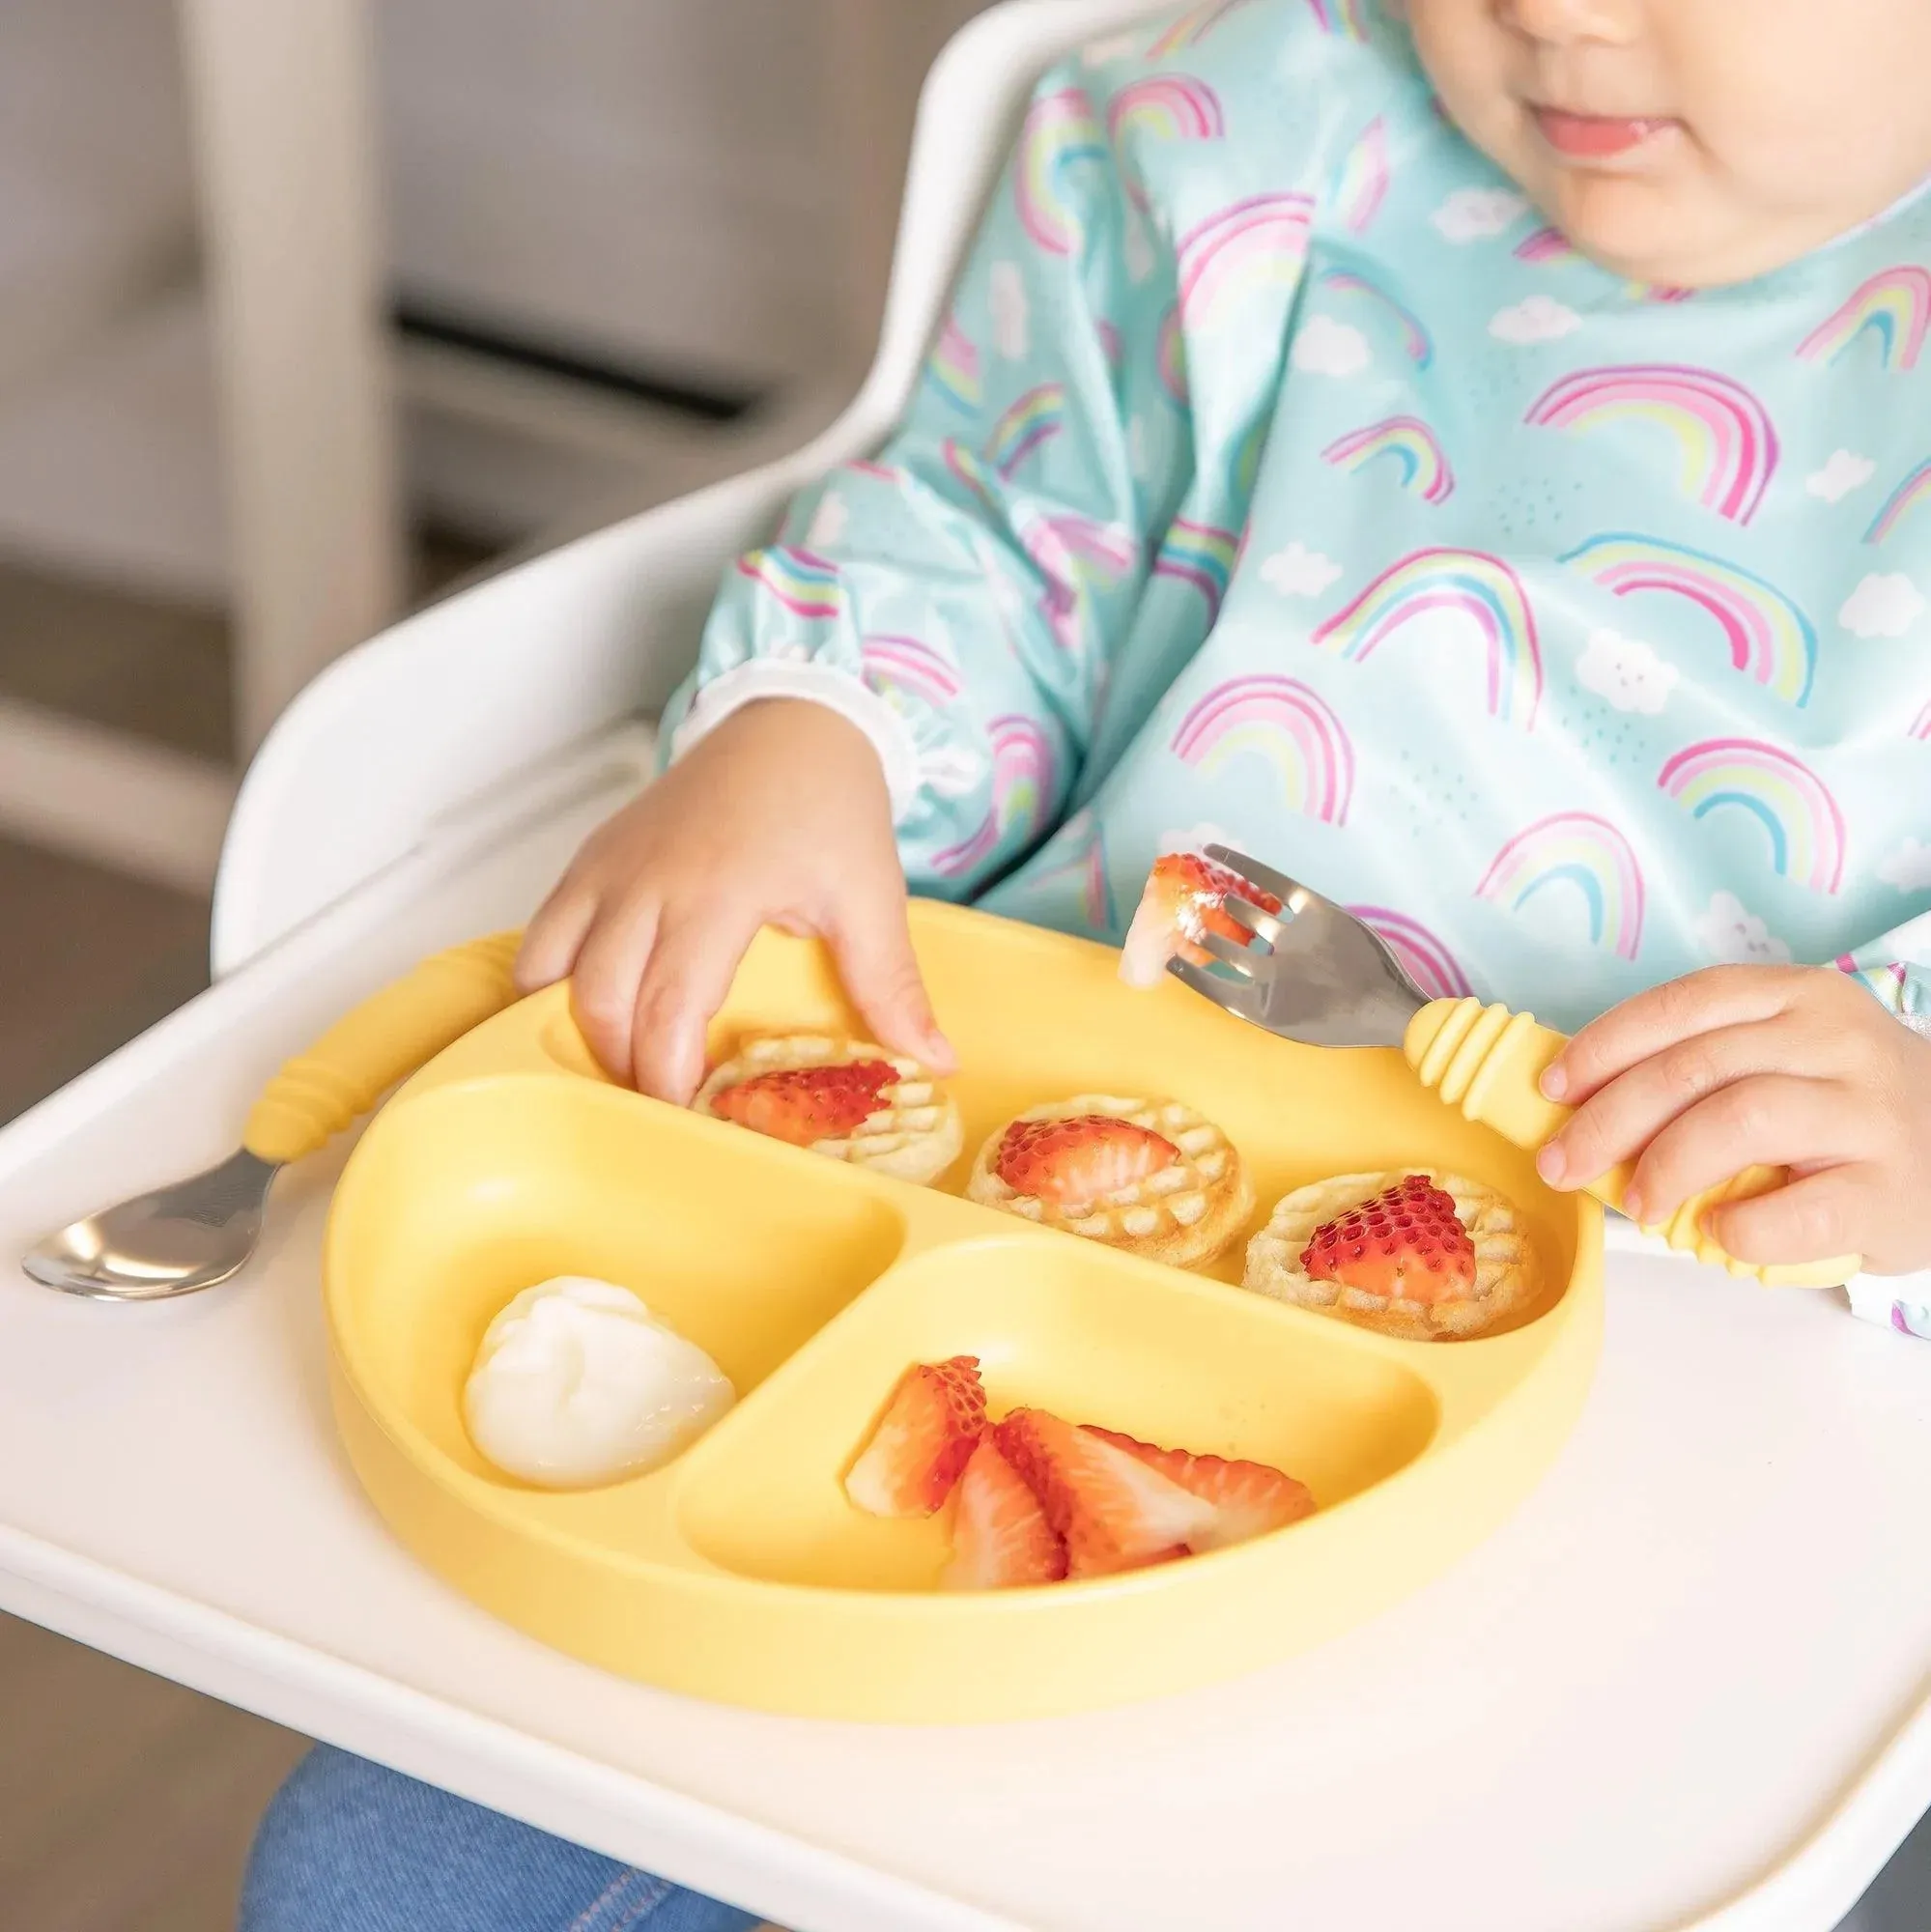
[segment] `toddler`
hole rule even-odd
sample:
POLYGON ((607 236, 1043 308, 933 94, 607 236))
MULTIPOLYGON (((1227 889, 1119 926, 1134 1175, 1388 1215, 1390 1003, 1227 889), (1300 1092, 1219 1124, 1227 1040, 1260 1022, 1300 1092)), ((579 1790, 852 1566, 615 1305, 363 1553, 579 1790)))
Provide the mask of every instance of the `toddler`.
MULTIPOLYGON (((520 973, 530 988, 571 973, 579 1018, 603 1062, 655 1095, 688 1101, 702 1070, 705 1028, 760 924, 822 934, 880 1042, 948 1066, 905 931, 906 888, 1114 941, 1157 853, 1220 836, 1357 910, 1433 993, 1479 992, 1577 1032, 1548 1086, 1579 1111, 1540 1159, 1560 1188, 1639 1156, 1630 1206, 1650 1219, 1755 1160, 1790 1165, 1789 1186, 1716 1216, 1711 1232, 1740 1257, 1789 1262, 1860 1251, 1880 1273, 1931 1263, 1931 10, 1916 0, 1222 0, 1120 33, 1044 78, 905 420, 885 449, 828 477, 731 577, 666 725, 667 776, 590 840, 529 930, 520 973)), ((582 1853, 583 1928, 633 1883, 582 1853)), ((622 1924, 742 1923, 683 1893, 622 1924)), ((253 1891, 267 1901, 304 1839, 287 1813, 253 1891)), ((471 1902, 466 1932, 509 1922, 471 1902)), ((423 1814, 415 1795, 362 1819, 423 1814)))
POLYGON ((669 1100, 691 1095, 708 1020, 761 923, 821 932, 881 1041, 944 1064, 903 928, 904 887, 1114 940, 1155 854, 1218 833, 1360 912, 1431 992, 1498 997, 1579 1035, 1549 1086, 1580 1112, 1541 1160, 1550 1183, 1573 1188, 1639 1154, 1631 1208, 1655 1220, 1753 1160, 1791 1165, 1788 1188, 1718 1214, 1712 1232, 1740 1257, 1795 1261, 1860 1251, 1882 1272, 1931 1265, 1931 360, 1920 370, 1931 315, 1931 11, 1893 0, 1409 0, 1399 21, 1357 0, 1229 0, 1124 32, 1045 78, 903 426, 876 459, 847 466, 796 504, 776 545, 737 566, 667 725, 670 774, 591 841, 531 927, 521 969, 532 987, 574 970, 578 1014, 604 1062, 669 1100))

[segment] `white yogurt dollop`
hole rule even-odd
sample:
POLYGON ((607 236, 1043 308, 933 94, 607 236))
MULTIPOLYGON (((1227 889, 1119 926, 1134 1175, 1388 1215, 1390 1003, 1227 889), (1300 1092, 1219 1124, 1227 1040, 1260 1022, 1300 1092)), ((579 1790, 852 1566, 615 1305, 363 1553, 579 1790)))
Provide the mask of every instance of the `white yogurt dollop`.
POLYGON ((724 1414, 736 1400, 732 1385, 706 1352, 662 1322, 634 1293, 606 1281, 561 1276, 520 1293, 490 1323, 465 1389, 465 1415, 474 1445, 497 1468, 529 1483, 556 1489, 589 1488, 651 1469, 668 1461, 724 1414))

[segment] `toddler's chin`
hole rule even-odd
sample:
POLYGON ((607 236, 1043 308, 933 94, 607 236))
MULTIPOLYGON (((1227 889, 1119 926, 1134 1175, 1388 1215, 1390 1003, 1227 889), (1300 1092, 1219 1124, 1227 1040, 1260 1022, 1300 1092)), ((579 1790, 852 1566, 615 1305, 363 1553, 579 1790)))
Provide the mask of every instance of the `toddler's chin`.
POLYGON ((1686 208, 1682 189, 1647 177, 1567 172, 1552 185, 1545 204, 1574 246, 1611 272, 1648 286, 1695 288, 1742 278, 1770 264, 1742 265, 1735 247, 1709 231, 1717 224, 1700 221, 1686 208))

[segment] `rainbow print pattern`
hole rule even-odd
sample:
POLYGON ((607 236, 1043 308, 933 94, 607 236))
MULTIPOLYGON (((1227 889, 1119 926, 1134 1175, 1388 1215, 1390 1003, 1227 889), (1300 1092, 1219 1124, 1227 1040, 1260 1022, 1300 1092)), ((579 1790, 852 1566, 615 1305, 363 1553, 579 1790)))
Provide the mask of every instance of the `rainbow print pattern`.
POLYGON ((1607 948, 1626 960, 1634 961, 1640 950, 1645 909, 1645 886, 1635 855, 1624 834, 1606 820, 1586 812, 1564 812, 1538 820, 1503 846, 1476 888, 1476 896, 1517 912, 1548 885, 1563 884, 1578 890, 1587 905, 1591 945, 1607 948))
POLYGON ((1346 908, 1387 945, 1422 992, 1432 998, 1464 998, 1472 996, 1472 988, 1451 951, 1420 922, 1392 909, 1368 904, 1346 908))
POLYGON ((1322 32, 1357 42, 1366 42, 1368 35, 1365 0, 1307 0, 1322 32))
POLYGON ((1207 607, 1209 625, 1216 620, 1230 582, 1239 546, 1237 533, 1178 518, 1171 527, 1153 567, 1153 575, 1177 581, 1198 591, 1207 607))
POLYGON ((946 656, 923 641, 909 637, 880 636, 864 639, 860 651, 867 682, 889 699, 911 699, 942 709, 959 697, 961 690, 957 669, 946 656))
POLYGON ((1627 365, 1580 371, 1556 383, 1531 407, 1526 422, 1580 435, 1630 421, 1662 430, 1674 440, 1678 453, 1680 486, 1684 493, 1729 521, 1750 522, 1775 472, 1779 453, 1775 428, 1764 406, 1744 386, 1714 371, 1679 365, 1627 365))
POLYGON ((984 454, 1002 476, 1010 479, 1027 459, 1064 430, 1066 417, 1066 390, 1062 384, 1050 383, 1034 387, 1011 406, 996 423, 984 454))
POLYGON ((1577 252, 1559 228, 1543 225, 1515 246, 1513 252, 1517 259, 1533 265, 1549 265, 1569 263, 1578 259, 1577 252))
POLYGON ((1232 680, 1213 689, 1188 711, 1170 746, 1182 762, 1210 779, 1238 758, 1258 758, 1273 772, 1288 809, 1334 826, 1345 825, 1354 785, 1354 753, 1349 737, 1332 711, 1317 694, 1296 680, 1273 674, 1256 674, 1232 680))
POLYGON ((1255 292, 1292 289, 1297 281, 1307 249, 1314 208, 1312 197, 1296 191, 1257 195, 1235 204, 1207 218, 1181 238, 1178 247, 1181 314, 1189 329, 1209 328, 1255 292))
POLYGON ((1123 147, 1133 140, 1167 141, 1206 141, 1225 138, 1226 126, 1221 103, 1212 89, 1202 82, 1177 75, 1159 75, 1126 85, 1112 99, 1108 115, 1108 130, 1116 146, 1123 147))
POLYGON ((1916 720, 1909 735, 1916 741, 1931 741, 1931 703, 1927 703, 1916 720))
POLYGON ((1257 417, 1242 436, 1234 443, 1230 470, 1230 480, 1235 501, 1243 505, 1250 503, 1273 428, 1270 418, 1264 414, 1257 417))
POLYGON ((1347 608, 1321 624, 1313 634, 1312 642, 1362 662, 1382 643, 1417 622, 1446 613, 1464 617, 1480 635, 1486 646, 1488 711, 1500 722, 1532 730, 1543 694, 1544 674, 1534 615, 1519 577, 1506 563, 1489 554, 1452 549, 1429 549, 1410 554, 1372 582, 1347 608))
POLYGON ((1350 150, 1340 170, 1333 196, 1337 215, 1353 234, 1365 234, 1373 224, 1390 189, 1386 118, 1378 116, 1374 119, 1350 150))
POLYGON ((1762 741, 1725 737, 1693 744, 1670 758, 1660 773, 1658 786, 1699 820, 1718 810, 1741 810, 1756 820, 1769 839, 1775 872, 1822 894, 1835 895, 1842 886, 1846 844, 1845 822, 1837 803, 1824 783, 1790 753, 1762 741))
POLYGON ((1191 8, 1161 32, 1149 47, 1149 58, 1161 59, 1199 45, 1229 15, 1245 4, 1247 0, 1209 0, 1209 3, 1191 8))
POLYGON ((1004 510, 997 487, 981 460, 974 451, 956 440, 948 438, 941 444, 941 455, 950 475, 995 519, 1003 518, 1004 510))
POLYGON ((1832 363, 1866 333, 1878 343, 1881 367, 1887 371, 1915 369, 1931 327, 1931 272, 1918 266, 1888 267, 1865 280, 1853 295, 1799 346, 1797 354, 1802 359, 1832 363))
POLYGON ((926 368, 927 376, 944 399, 967 414, 977 411, 983 398, 980 352, 951 316, 942 327, 926 368))
POLYGON ((1381 458, 1391 459, 1399 469, 1402 486, 1431 504, 1440 504, 1454 493, 1454 472, 1433 431, 1415 416, 1394 416, 1339 439, 1320 452, 1325 463, 1353 472, 1381 458))
POLYGON ((996 815, 988 813, 966 838, 934 854, 932 861, 933 869, 941 878, 957 879, 970 873, 997 850, 1001 831, 996 815))
POLYGON ((1180 309, 1177 303, 1168 309, 1159 326, 1157 340, 1157 368, 1163 391, 1178 409, 1186 410, 1190 403, 1186 344, 1180 309))
POLYGON ((1418 368, 1428 369, 1434 360, 1434 349, 1431 336, 1418 318, 1379 284, 1349 270, 1329 270, 1320 276, 1320 287, 1338 294, 1357 296, 1375 303, 1394 321, 1400 332, 1405 353, 1418 368))
POLYGON ((1080 649, 1085 641, 1085 616, 1093 594, 1121 581, 1138 561, 1138 546, 1129 532, 1072 513, 1038 518, 1024 526, 1021 543, 1046 582, 1044 607, 1050 630, 1061 646, 1071 653, 1080 649))
POLYGON ((1049 254, 1071 257, 1082 252, 1085 237, 1083 225, 1067 192, 1067 177, 1084 166, 1106 166, 1110 156, 1090 97, 1082 89, 1066 88, 1041 97, 1033 106, 1024 128, 1015 168, 1015 194, 1020 220, 1031 241, 1049 254))
POLYGON ((836 566, 816 554, 798 548, 777 547, 749 554, 738 562, 737 571, 792 615, 807 621, 834 620, 843 615, 845 594, 836 566))
POLYGON ((992 781, 995 815, 1001 835, 1018 825, 1036 831, 1057 802, 1057 771, 1053 749, 1043 729, 1032 720, 1018 715, 995 718, 988 728, 992 753, 992 781))
POLYGON ((1908 474, 1890 495, 1867 529, 1864 538, 1865 544, 1882 545, 1897 526, 1931 492, 1931 461, 1927 461, 1908 474))
POLYGON ((1767 581, 1725 560, 1665 540, 1625 533, 1610 533, 1593 539, 1559 560, 1619 598, 1651 592, 1678 597, 1700 609, 1718 625, 1728 646, 1732 665, 1782 698, 1801 707, 1809 701, 1817 663, 1818 638, 1812 622, 1791 599, 1767 581))
POLYGON ((1068 881, 1078 887, 1084 922, 1093 932, 1112 933, 1116 922, 1115 905, 1107 867, 1103 833, 1095 813, 1088 807, 1067 820, 1041 854, 1038 868, 1029 872, 1029 884, 1048 894, 1068 881))

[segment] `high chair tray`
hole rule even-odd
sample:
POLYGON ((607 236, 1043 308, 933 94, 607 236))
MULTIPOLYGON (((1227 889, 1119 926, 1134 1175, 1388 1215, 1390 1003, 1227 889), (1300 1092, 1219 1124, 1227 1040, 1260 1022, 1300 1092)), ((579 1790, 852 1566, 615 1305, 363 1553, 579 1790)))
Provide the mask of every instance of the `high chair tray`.
MULTIPOLYGON (((1061 1713, 1191 1688, 1278 1660, 1372 1616, 1467 1550, 1540 1479, 1575 1421, 1596 1358, 1601 1325, 1601 1216, 1593 1201, 1544 1190, 1528 1157, 1426 1094, 1396 1052, 1322 1052, 1258 1035, 1171 982, 1148 994, 1122 986, 1110 949, 923 901, 913 906, 914 945, 963 1067, 952 1083, 970 1151, 1023 1108, 1086 1093, 1177 1098, 1222 1126, 1255 1178, 1255 1226, 1288 1189, 1336 1174, 1434 1166, 1484 1179, 1519 1205, 1545 1290, 1509 1332, 1453 1345, 1393 1341, 1238 1288, 1243 1236, 1208 1281, 957 1198, 969 1151, 936 1188, 914 1186, 616 1089, 600 1077, 557 986, 485 1024, 409 1083, 364 1137, 337 1190, 324 1261, 337 1417, 356 1472, 402 1540, 467 1595, 535 1635, 607 1668, 680 1690, 805 1715, 895 1720, 981 1720, 1061 1713), (962 1353, 981 1360, 994 1413, 1023 1404, 1164 1444, 1277 1465, 1308 1483, 1321 1508, 1314 1518, 1239 1547, 1122 1576, 990 1596, 939 1591, 951 1512, 914 1521, 866 1516, 845 1498, 840 1477, 902 1371, 962 1353), (516 1292, 556 1274, 618 1281, 720 1362, 741 1396, 736 1407, 668 1467, 596 1491, 557 1493, 505 1479, 470 1445, 461 1388, 485 1326, 516 1292)), ((849 1034, 855 1027, 818 946, 771 934, 755 945, 713 1031, 720 1059, 748 1032, 849 1034)))
MULTIPOLYGON (((1831 1932, 1931 1799, 1931 1540, 1909 1530, 1931 1518, 1931 1350, 1850 1321, 1830 1294, 1739 1285, 1674 1261, 1609 1255, 1603 1356, 1580 1420, 1548 1473, 1498 1530, 1385 1614, 1224 1686, 1044 1722, 924 1728, 805 1720, 673 1694, 576 1661, 476 1607, 407 1551, 364 1498, 331 1417, 319 1265, 339 1151, 281 1178, 261 1255, 238 1282, 173 1305, 112 1309, 51 1294, 0 1267, 0 1605, 268 1717, 749 1908, 796 1932, 1272 1932, 1292 1924, 1372 1932, 1831 1932)), ((565 810, 499 814, 486 836, 440 840, 359 891, 0 1135, 0 1249, 226 1152, 259 1082, 356 999, 443 945, 525 921, 583 832, 615 802, 578 773, 565 810)))

